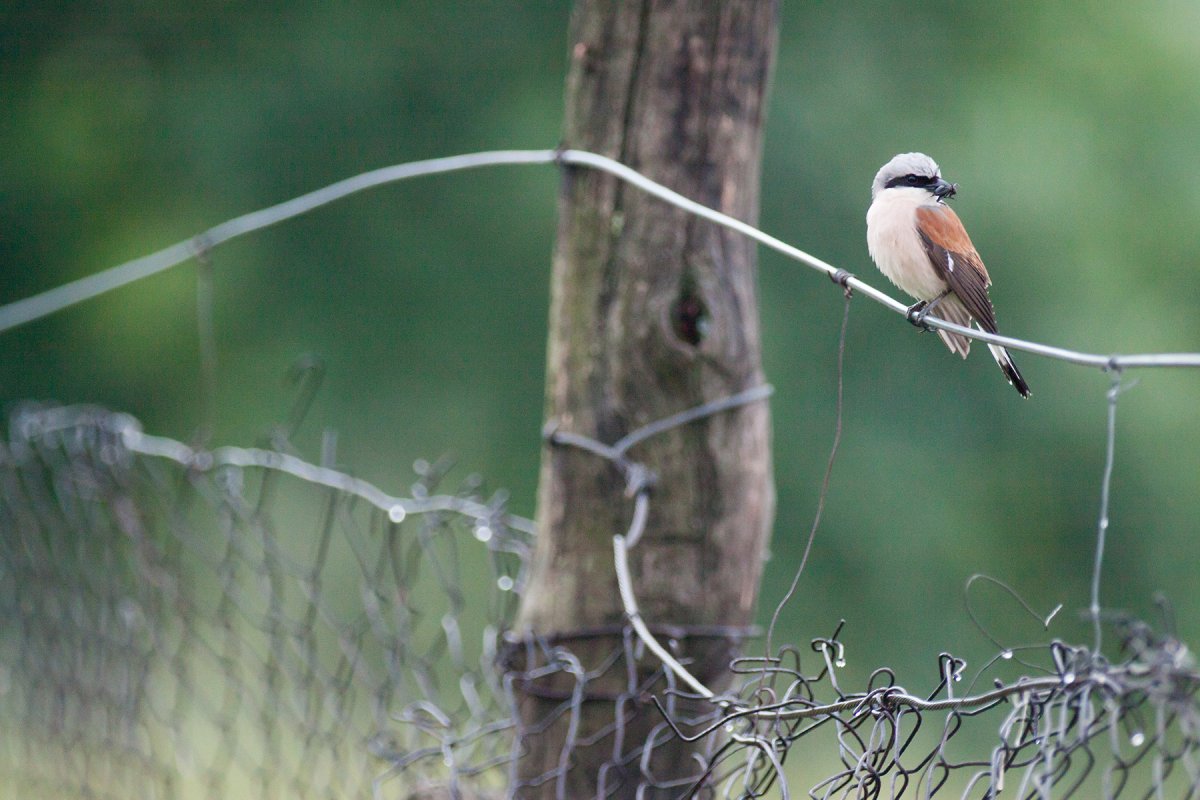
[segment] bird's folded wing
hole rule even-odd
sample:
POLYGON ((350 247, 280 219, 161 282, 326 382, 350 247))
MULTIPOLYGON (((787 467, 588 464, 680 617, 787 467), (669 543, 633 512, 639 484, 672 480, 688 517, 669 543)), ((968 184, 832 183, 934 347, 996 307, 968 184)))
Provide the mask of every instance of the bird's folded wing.
POLYGON ((918 230, 926 251, 935 269, 984 331, 995 333, 996 329, 995 313, 987 292, 990 279, 981 259, 955 212, 946 205, 917 209, 918 230))

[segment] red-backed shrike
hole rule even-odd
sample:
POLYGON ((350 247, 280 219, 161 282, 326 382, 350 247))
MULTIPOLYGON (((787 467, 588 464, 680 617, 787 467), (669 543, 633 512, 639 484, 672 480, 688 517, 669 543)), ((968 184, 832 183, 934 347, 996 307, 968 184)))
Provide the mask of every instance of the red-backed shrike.
MULTIPOLYGON (((997 333, 994 309, 987 292, 991 279, 959 218, 945 201, 956 193, 958 186, 943 180, 937 163, 922 153, 906 153, 895 156, 877 172, 872 187, 872 202, 867 214, 867 236, 869 252, 882 273, 896 286, 919 301, 910 310, 910 318, 919 324, 926 314, 934 312, 945 320, 969 328, 973 320, 980 330, 997 333)), ((1031 391, 1005 348, 988 344, 989 349, 1012 386, 1025 398, 1031 391)), ((966 359, 971 345, 969 338, 939 329, 937 333, 950 350, 966 359)))

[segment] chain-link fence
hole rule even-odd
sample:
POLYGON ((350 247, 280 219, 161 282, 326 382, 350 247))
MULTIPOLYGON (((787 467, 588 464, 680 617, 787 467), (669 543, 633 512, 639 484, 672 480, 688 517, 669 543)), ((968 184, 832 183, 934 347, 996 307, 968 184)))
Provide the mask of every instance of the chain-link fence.
POLYGON ((601 795, 630 789, 652 797, 798 795, 786 762, 831 754, 826 778, 807 788, 809 797, 1053 797, 1194 797, 1200 794, 1200 673, 1184 644, 1133 619, 1109 620, 1122 645, 1118 659, 1062 642, 997 655, 982 671, 966 676, 963 663, 948 653, 921 692, 905 689, 886 667, 856 690, 838 683, 844 655, 837 631, 802 647, 787 643, 768 658, 734 657, 746 632, 648 626, 648 634, 669 649, 691 637, 728 650, 736 679, 731 691, 704 698, 666 669, 632 625, 545 640, 505 636, 519 595, 533 526, 505 511, 503 493, 487 494, 475 478, 447 491, 444 465, 421 463, 403 498, 290 452, 285 441, 270 449, 199 449, 145 434, 130 416, 91 408, 31 407, 14 414, 0 454, 0 729, 0 792, 9 797, 501 797, 533 793, 570 798, 575 749, 600 746, 612 753, 599 780, 601 795), (516 778, 528 739, 549 732, 560 737, 559 758, 535 778, 516 778), (586 704, 612 703, 614 723, 583 742, 574 724, 586 704), (674 741, 699 737, 702 757, 680 771, 659 762, 674 741), (628 741, 623 725, 647 714, 655 721, 649 738, 628 741), (531 702, 544 711, 532 726, 516 709, 531 702), (994 744, 980 750, 966 731, 988 731, 994 744), (584 641, 604 658, 586 664, 577 654, 584 641))
POLYGON ((18 412, 0 454, 0 613, 6 621, 0 630, 1 782, 11 797, 345 797, 376 791, 400 797, 426 780, 485 778, 510 758, 506 733, 510 691, 493 667, 504 624, 511 612, 529 534, 505 515, 502 494, 483 499, 477 480, 439 496, 442 466, 421 463, 409 498, 390 498, 350 478, 278 451, 200 451, 143 434, 131 417, 90 409, 50 408, 18 412), (432 746, 440 752, 435 770, 420 756, 432 746), (400 775, 404 791, 387 788, 400 775))

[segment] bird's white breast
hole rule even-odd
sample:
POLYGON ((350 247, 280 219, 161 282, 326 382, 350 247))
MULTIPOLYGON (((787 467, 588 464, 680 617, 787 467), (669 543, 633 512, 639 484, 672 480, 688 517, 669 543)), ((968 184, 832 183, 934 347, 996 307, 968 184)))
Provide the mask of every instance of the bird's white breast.
POLYGON ((916 210, 922 206, 931 205, 928 192, 923 189, 894 187, 882 191, 876 196, 867 213, 867 237, 869 253, 882 273, 896 286, 918 300, 931 300, 943 292, 948 286, 938 275, 930 261, 916 229, 916 210))

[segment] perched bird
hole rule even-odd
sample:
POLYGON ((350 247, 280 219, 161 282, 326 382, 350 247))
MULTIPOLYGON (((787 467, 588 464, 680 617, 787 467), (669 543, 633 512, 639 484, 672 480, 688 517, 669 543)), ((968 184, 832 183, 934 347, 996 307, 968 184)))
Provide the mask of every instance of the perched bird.
MULTIPOLYGON (((872 187, 872 202, 866 215, 868 249, 879 270, 896 286, 919 301, 909 309, 909 319, 919 325, 931 311, 948 321, 969 328, 973 320, 980 330, 997 333, 995 313, 987 291, 991 281, 981 259, 956 213, 944 202, 956 194, 958 185, 945 182, 935 161, 921 152, 896 155, 877 172, 872 187)), ((1006 377, 1023 397, 1030 397, 1030 389, 1005 348, 988 344, 989 349, 1006 377)), ((936 331, 948 348, 966 359, 971 341, 962 335, 940 330, 936 331)))

